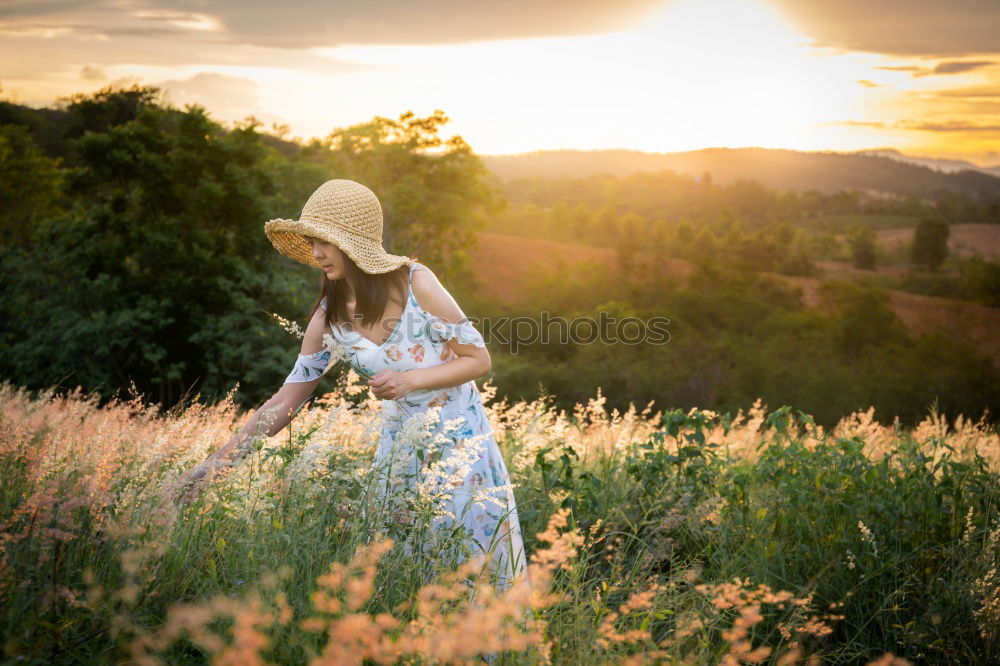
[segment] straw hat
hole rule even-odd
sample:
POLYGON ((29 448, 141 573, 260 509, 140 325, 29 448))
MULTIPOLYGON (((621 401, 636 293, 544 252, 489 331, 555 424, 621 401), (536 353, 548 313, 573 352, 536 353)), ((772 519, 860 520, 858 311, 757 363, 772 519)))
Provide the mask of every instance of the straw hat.
POLYGON ((366 186, 352 180, 336 179, 325 182, 309 197, 302 210, 299 220, 273 219, 264 225, 265 234, 280 253, 304 264, 320 268, 313 255, 311 242, 305 237, 310 236, 335 244, 343 251, 366 273, 384 273, 399 267, 412 258, 387 253, 382 246, 383 212, 377 196, 366 186))

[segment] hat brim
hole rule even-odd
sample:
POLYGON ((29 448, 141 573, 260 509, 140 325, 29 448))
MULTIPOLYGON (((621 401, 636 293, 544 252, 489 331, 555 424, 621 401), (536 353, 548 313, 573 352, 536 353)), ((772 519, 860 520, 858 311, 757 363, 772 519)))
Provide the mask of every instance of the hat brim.
POLYGON ((265 234, 278 252, 296 261, 312 267, 322 268, 313 255, 312 244, 306 237, 318 238, 334 244, 351 258, 363 272, 375 274, 388 272, 395 269, 412 259, 406 256, 389 254, 377 243, 372 240, 345 230, 334 227, 320 226, 304 220, 293 220, 277 218, 266 222, 264 228, 265 234))

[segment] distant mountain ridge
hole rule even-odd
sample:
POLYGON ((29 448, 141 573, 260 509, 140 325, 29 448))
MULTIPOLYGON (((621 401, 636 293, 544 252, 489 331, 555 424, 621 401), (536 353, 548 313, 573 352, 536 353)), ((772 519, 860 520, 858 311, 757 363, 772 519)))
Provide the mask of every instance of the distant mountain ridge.
POLYGON ((875 149, 854 151, 850 154, 882 156, 899 161, 923 166, 945 172, 956 172, 967 170, 978 171, 1000 177, 1000 164, 990 167, 981 167, 964 160, 957 160, 937 158, 923 158, 906 155, 894 148, 884 148, 882 149, 875 149))
POLYGON ((741 180, 755 180, 770 188, 796 191, 817 190, 828 194, 843 190, 855 189, 876 195, 911 196, 922 199, 935 198, 947 190, 1000 201, 1000 166, 983 169, 970 164, 968 169, 958 170, 959 161, 910 158, 892 149, 883 149, 879 154, 863 151, 844 153, 829 151, 814 152, 760 148, 708 148, 700 150, 672 153, 657 153, 620 149, 584 151, 580 150, 552 150, 509 155, 480 155, 486 167, 503 180, 521 177, 580 178, 604 173, 621 177, 639 171, 644 172, 668 169, 700 178, 707 171, 715 184, 726 184, 741 180))

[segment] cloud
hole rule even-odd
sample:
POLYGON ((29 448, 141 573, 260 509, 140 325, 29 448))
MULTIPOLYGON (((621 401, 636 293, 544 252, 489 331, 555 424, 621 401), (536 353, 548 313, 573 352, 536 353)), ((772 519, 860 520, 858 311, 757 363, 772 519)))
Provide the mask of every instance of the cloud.
MULTIPOLYGON (((91 32, 97 27, 86 25, 79 29, 69 29, 69 25, 37 24, 35 32, 28 32, 25 25, 19 24, 16 30, 0 19, 0 80, 15 80, 35 82, 58 81, 64 86, 76 81, 84 63, 91 68, 101 68, 111 76, 121 76, 123 63, 134 72, 169 69, 179 71, 155 74, 160 78, 184 77, 203 69, 228 67, 282 69, 331 76, 354 74, 381 69, 378 65, 355 62, 301 50, 276 49, 224 42, 203 31, 185 31, 172 26, 170 34, 152 28, 143 33, 132 29, 123 30, 108 38, 108 27, 100 28, 105 32, 91 32)), ((52 101, 47 95, 29 102, 42 104, 52 101)))
POLYGON ((47 37, 71 34, 94 37, 175 35, 194 30, 204 30, 206 26, 219 26, 211 16, 160 9, 150 6, 152 0, 140 0, 130 3, 131 11, 122 7, 122 3, 110 0, 9 0, 3 5, 3 15, 0 19, 0 34, 12 36, 47 37))
POLYGON ((815 45, 898 56, 950 57, 1000 53, 1000 4, 995 0, 814 0, 763 0, 779 11, 804 34, 813 39, 815 45))
POLYGON ((215 73, 202 72, 184 80, 169 80, 151 84, 160 87, 168 101, 177 106, 188 104, 199 104, 220 118, 234 120, 253 115, 264 120, 277 120, 277 117, 267 113, 259 106, 259 88, 257 82, 245 78, 215 73))
POLYGON ((975 61, 947 61, 941 62, 933 67, 922 67, 913 65, 901 66, 877 66, 875 69, 887 71, 912 72, 913 77, 921 77, 935 75, 939 75, 958 74, 991 67, 997 64, 995 61, 981 60, 975 61))
POLYGON ((821 124, 828 126, 862 127, 878 129, 886 129, 909 130, 931 132, 995 132, 1000 131, 1000 125, 994 124, 978 124, 965 121, 957 121, 935 122, 907 119, 888 124, 880 121, 861 121, 850 119, 842 121, 832 121, 821 124))
POLYGON ((952 74, 961 73, 990 66, 996 63, 992 61, 948 61, 937 64, 931 73, 936 74, 952 74))
POLYGON ((836 126, 859 127, 879 128, 880 129, 886 127, 885 123, 877 121, 865 121, 848 120, 844 121, 834 121, 823 123, 823 125, 836 126))
POLYGON ((971 99, 984 98, 1000 97, 1000 86, 975 86, 973 87, 950 89, 935 91, 935 95, 942 97, 971 99))
POLYGON ((99 81, 106 78, 106 74, 101 68, 88 65, 85 65, 80 72, 80 78, 86 81, 99 81))
POLYGON ((217 31, 222 28, 217 18, 209 15, 196 13, 165 10, 144 10, 136 13, 135 17, 141 20, 163 22, 181 29, 197 31, 217 31))
POLYGON ((444 0, 401 1, 397 0, 372 0, 362 3, 339 0, 289 0, 280 4, 269 0, 202 0, 194 5, 198 11, 177 11, 177 3, 170 0, 134 0, 128 5, 132 11, 122 11, 119 3, 108 0, 15 0, 4 5, 5 18, 2 30, 60 28, 82 33, 95 32, 108 35, 135 34, 149 29, 164 33, 204 31, 217 33, 228 42, 297 49, 348 44, 446 44, 552 36, 568 36, 604 33, 632 26, 670 0, 549 0, 540 3, 535 0, 466 0, 460 3, 444 0))
POLYGON ((905 120, 894 123, 893 127, 898 129, 915 130, 931 132, 996 132, 1000 131, 1000 124, 978 124, 965 121, 933 122, 914 120, 905 120))
POLYGON ((118 3, 113 0, 5 0, 3 7, 3 18, 28 16, 32 17, 53 15, 70 11, 77 12, 98 9, 105 9, 110 11, 118 8, 118 3))
MULTIPOLYGON (((279 4, 269 0, 202 0, 186 3, 162 0, 4 0, 0 31, 9 34, 42 34, 46 31, 110 37, 127 35, 170 36, 199 34, 221 42, 293 49, 353 44, 428 45, 558 36, 591 35, 627 29, 674 0, 545 0, 466 0, 459 3, 448 0, 369 0, 363 3, 340 0, 287 0, 279 4)), ((1000 4, 993 0, 759 0, 775 8, 817 46, 901 56, 949 57, 1000 53, 1000 4)))
POLYGON ((868 88, 881 87, 881 85, 873 82, 869 80, 858 80, 857 83, 863 87, 868 88))

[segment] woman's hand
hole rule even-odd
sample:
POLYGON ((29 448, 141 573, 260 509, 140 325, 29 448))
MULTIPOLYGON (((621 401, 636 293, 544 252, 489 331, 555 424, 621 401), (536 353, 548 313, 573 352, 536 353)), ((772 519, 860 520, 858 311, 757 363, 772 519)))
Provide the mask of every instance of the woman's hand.
POLYGON ((204 488, 215 475, 220 467, 225 466, 221 463, 209 459, 193 467, 185 472, 178 478, 174 500, 177 504, 187 504, 197 499, 204 488))
POLYGON ((387 369, 381 371, 370 377, 368 381, 375 396, 384 399, 399 399, 418 388, 413 381, 413 375, 408 371, 401 372, 387 369))

